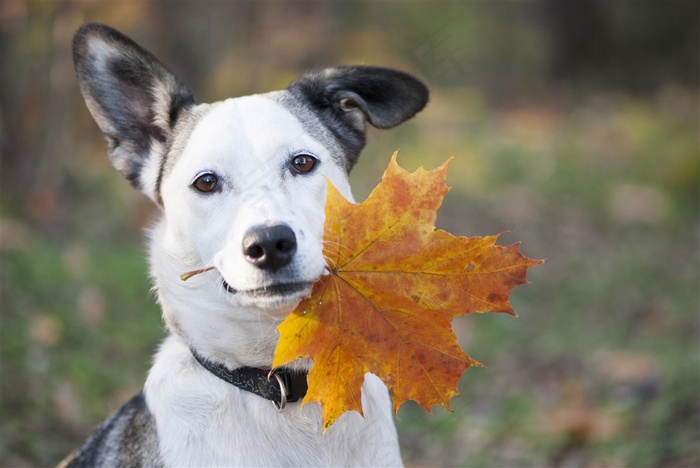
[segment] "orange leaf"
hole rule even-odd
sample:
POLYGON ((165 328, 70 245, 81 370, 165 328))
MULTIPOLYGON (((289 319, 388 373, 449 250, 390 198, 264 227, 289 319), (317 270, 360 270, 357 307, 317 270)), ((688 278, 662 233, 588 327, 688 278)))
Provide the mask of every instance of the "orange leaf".
POLYGON ((362 412, 360 395, 365 373, 370 372, 380 377, 392 391, 395 412, 405 400, 414 400, 427 409, 439 404, 449 408, 449 400, 457 394, 457 381, 469 366, 480 364, 465 354, 457 342, 451 327, 453 317, 474 312, 503 312, 515 315, 509 301, 510 292, 518 285, 526 283, 526 270, 542 262, 521 256, 516 245, 496 246, 497 237, 458 237, 434 228, 436 213, 448 189, 444 182, 449 161, 433 171, 418 170, 411 174, 399 167, 394 154, 381 182, 363 203, 351 204, 329 183, 327 196, 323 251, 331 272, 315 283, 310 297, 302 301, 278 328, 280 335, 273 362, 275 368, 306 356, 314 361, 308 376, 309 389, 302 403, 317 402, 322 406, 325 429, 347 410, 362 412))

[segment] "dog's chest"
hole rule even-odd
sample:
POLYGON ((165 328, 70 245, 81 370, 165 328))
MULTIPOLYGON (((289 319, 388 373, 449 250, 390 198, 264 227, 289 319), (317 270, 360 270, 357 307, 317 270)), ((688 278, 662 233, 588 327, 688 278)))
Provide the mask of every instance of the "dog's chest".
POLYGON ((299 404, 290 405, 282 412, 278 412, 269 401, 229 385, 193 363, 188 349, 173 336, 164 343, 146 384, 146 395, 149 408, 155 418, 162 458, 166 466, 331 466, 350 465, 397 466, 401 462, 389 399, 381 381, 368 380, 363 388, 363 402, 365 418, 356 413, 345 413, 323 436, 320 421, 320 408, 313 403, 301 408, 299 404))

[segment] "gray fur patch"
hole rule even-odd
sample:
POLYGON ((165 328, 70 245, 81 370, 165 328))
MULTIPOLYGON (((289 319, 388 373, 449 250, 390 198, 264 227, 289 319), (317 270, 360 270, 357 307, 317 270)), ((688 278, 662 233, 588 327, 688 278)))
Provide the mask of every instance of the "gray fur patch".
POLYGON ((344 168, 349 173, 358 155, 352 154, 345 148, 341 144, 333 135, 327 126, 320 119, 318 113, 313 110, 304 100, 288 91, 284 90, 269 93, 262 95, 280 104, 300 121, 303 127, 308 134, 329 149, 333 158, 336 160, 339 166, 344 168))
POLYGON ((160 458, 158 438, 154 420, 146 405, 143 393, 139 393, 108 420, 93 434, 73 458, 60 465, 70 468, 90 468, 99 466, 162 467, 163 463, 160 458))

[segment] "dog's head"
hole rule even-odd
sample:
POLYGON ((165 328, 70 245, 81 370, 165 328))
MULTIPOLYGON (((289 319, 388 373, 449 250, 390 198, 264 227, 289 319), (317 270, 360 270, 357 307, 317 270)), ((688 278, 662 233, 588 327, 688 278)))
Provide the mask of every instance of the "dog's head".
POLYGON ((406 73, 379 67, 334 67, 305 74, 282 91, 230 99, 212 104, 196 104, 190 91, 151 54, 120 33, 104 25, 88 24, 80 28, 74 37, 74 56, 80 89, 91 112, 107 140, 109 156, 114 166, 134 185, 162 207, 163 220, 155 230, 153 243, 165 259, 156 270, 171 270, 174 279, 163 279, 163 271, 155 271, 157 287, 180 288, 200 288, 210 301, 223 300, 232 305, 288 313, 323 272, 325 263, 321 255, 326 177, 348 198, 352 199, 347 177, 364 145, 366 124, 379 128, 392 128, 419 112, 427 102, 429 92, 421 82, 406 73), (222 275, 215 281, 178 282, 178 273, 213 264, 222 275))

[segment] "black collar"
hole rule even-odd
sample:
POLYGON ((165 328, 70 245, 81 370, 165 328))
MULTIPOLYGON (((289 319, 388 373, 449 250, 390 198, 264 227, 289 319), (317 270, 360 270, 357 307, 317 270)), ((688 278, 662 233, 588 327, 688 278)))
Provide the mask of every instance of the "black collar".
POLYGON ((287 402, 295 402, 304 397, 308 388, 306 378, 308 372, 297 372, 284 368, 272 370, 249 367, 242 367, 234 369, 230 369, 223 364, 210 361, 191 348, 191 352, 199 364, 215 376, 241 389, 252 393, 273 402, 278 409, 283 409, 287 402))

